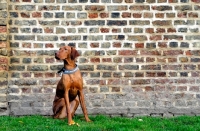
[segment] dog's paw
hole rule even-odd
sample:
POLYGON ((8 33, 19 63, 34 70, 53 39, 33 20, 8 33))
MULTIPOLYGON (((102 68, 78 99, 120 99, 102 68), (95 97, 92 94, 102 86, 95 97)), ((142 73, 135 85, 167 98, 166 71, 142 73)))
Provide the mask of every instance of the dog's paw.
POLYGON ((72 125, 77 124, 72 120, 67 124, 71 126, 72 125))

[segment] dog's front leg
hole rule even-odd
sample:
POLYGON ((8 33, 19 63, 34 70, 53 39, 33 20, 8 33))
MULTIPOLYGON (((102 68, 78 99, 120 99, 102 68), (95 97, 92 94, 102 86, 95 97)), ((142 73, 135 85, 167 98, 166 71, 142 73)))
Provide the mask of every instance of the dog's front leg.
POLYGON ((82 110, 84 114, 84 116, 87 122, 91 122, 91 120, 89 119, 87 111, 85 102, 84 97, 83 90, 79 92, 79 98, 82 110))
POLYGON ((65 98, 66 108, 68 121, 68 125, 72 125, 76 123, 72 120, 71 112, 70 111, 70 107, 69 96, 68 91, 69 93, 69 89, 68 89, 66 90, 65 91, 65 98))

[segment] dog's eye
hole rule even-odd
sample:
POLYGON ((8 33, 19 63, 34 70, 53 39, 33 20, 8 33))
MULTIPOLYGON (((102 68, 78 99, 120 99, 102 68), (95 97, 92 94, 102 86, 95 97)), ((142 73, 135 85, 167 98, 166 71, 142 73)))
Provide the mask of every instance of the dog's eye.
POLYGON ((64 49, 67 50, 67 48, 64 49))

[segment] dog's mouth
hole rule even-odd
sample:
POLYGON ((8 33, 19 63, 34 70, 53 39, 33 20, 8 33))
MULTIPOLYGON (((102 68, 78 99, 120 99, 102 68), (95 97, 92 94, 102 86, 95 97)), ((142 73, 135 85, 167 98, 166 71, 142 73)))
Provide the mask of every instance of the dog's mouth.
POLYGON ((60 59, 55 52, 55 59, 60 60, 60 59))

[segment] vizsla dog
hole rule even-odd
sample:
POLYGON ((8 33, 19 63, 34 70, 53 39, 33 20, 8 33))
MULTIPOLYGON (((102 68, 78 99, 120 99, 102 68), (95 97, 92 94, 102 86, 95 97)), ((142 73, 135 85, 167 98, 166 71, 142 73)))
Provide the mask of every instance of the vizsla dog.
POLYGON ((80 102, 82 110, 84 114, 84 116, 87 122, 90 122, 90 120, 88 117, 88 116, 84 99, 83 88, 83 82, 81 74, 76 64, 75 65, 75 60, 79 55, 79 54, 75 48, 68 46, 63 46, 65 47, 61 47, 57 53, 55 53, 55 58, 59 60, 63 60, 64 64, 64 65, 63 69, 58 72, 62 72, 62 75, 60 80, 57 86, 56 93, 53 103, 53 113, 54 113, 53 117, 56 118, 62 119, 67 117, 68 119, 68 125, 72 125, 76 123, 72 120, 72 118, 80 102))

